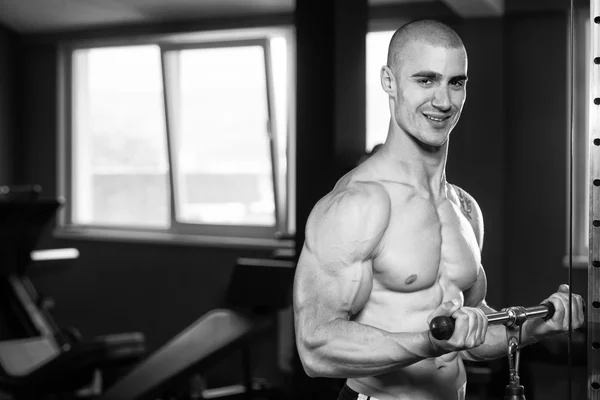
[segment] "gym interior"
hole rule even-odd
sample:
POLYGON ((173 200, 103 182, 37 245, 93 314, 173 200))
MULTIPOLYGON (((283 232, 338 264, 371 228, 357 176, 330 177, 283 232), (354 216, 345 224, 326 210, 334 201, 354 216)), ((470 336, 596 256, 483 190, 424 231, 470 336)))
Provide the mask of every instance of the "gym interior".
MULTIPOLYGON (((488 304, 495 308, 536 305, 571 275, 573 292, 588 296, 587 89, 590 3, 564 0, 354 0, 192 1, 10 0, 0 4, 0 205, 2 245, 2 310, 0 316, 1 399, 71 398, 142 399, 335 399, 341 386, 338 379, 310 378, 303 371, 295 348, 291 296, 294 267, 304 242, 304 226, 313 206, 386 135, 389 111, 380 87, 373 101, 367 81, 380 73, 368 67, 372 59, 385 64, 385 52, 375 56, 376 38, 414 19, 431 18, 443 21, 458 31, 469 53, 469 90, 462 117, 452 133, 446 176, 476 198, 485 217, 485 244, 481 258, 488 277, 488 304), (203 79, 195 79, 194 52, 212 62, 203 79), (241 89, 224 83, 238 74, 245 83, 253 73, 258 81, 241 89), (186 101, 211 111, 212 117, 178 108, 186 101), (219 128, 192 138, 185 125, 219 128), (244 46, 260 50, 258 55, 235 53, 244 46), (226 131, 249 125, 246 137, 226 131), (249 111, 247 101, 254 93, 259 100, 249 111), (255 109, 267 117, 257 123, 255 109), (128 46, 140 51, 127 56, 128 46)), ((519 375, 529 399, 584 399, 588 389, 586 325, 569 336, 557 336, 522 349, 519 375)), ((469 366, 468 400, 503 399, 508 377, 507 359, 469 366)))

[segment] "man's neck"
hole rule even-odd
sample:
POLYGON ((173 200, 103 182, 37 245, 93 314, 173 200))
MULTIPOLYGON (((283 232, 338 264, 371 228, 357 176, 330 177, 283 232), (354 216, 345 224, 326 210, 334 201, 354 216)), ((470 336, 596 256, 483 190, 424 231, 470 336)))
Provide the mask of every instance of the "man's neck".
POLYGON ((448 148, 448 140, 440 147, 431 146, 420 142, 411 136, 402 132, 390 132, 386 142, 380 151, 382 151, 382 156, 389 160, 394 164, 400 167, 414 185, 427 191, 433 196, 437 198, 445 193, 446 176, 445 171, 448 148))

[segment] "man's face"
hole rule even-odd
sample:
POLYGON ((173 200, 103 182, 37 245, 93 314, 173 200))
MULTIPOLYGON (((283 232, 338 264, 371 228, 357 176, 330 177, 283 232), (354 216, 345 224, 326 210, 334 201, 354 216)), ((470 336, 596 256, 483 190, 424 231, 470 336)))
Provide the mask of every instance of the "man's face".
POLYGON ((435 147, 443 145, 447 140, 450 133, 458 121, 466 98, 467 64, 467 56, 464 48, 446 48, 425 43, 413 41, 406 46, 399 56, 398 65, 394 71, 396 78, 396 99, 394 113, 395 118, 401 129, 423 143, 435 147))

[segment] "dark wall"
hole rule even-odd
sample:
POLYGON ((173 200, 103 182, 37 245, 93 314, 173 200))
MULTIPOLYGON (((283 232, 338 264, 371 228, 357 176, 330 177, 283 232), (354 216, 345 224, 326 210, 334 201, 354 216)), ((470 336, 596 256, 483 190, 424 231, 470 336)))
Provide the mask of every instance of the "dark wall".
MULTIPOLYGON (((506 19, 505 40, 506 104, 505 130, 506 150, 505 212, 506 228, 505 242, 504 293, 505 305, 536 305, 556 290, 560 284, 568 282, 568 269, 563 266, 563 258, 567 253, 567 178, 569 126, 568 113, 569 98, 568 85, 569 78, 568 71, 567 14, 563 11, 536 15, 513 15, 506 19)), ((528 348, 524 354, 522 364, 527 374, 526 384, 527 398, 553 398, 567 398, 570 387, 574 398, 584 398, 586 393, 585 348, 585 334, 574 332, 572 350, 573 375, 568 377, 568 348, 566 336, 553 337, 528 348)), ((587 297, 587 270, 575 269, 573 273, 573 291, 587 297)))
MULTIPOLYGON (((507 95, 505 129, 507 145, 506 164, 506 254, 507 258, 505 298, 514 304, 535 304, 557 289, 559 284, 567 281, 567 269, 563 268, 562 261, 567 251, 567 212, 568 114, 568 78, 567 15, 561 11, 538 16, 532 15, 514 16, 507 18, 505 46, 506 90, 507 95)), ((574 290, 585 295, 587 288, 581 284, 582 270, 574 271, 574 290)))
POLYGON ((42 186, 44 194, 48 196, 56 196, 58 192, 57 181, 57 66, 57 48, 53 45, 24 45, 21 52, 22 66, 22 118, 21 122, 23 135, 21 141, 23 148, 23 156, 15 160, 15 167, 22 183, 36 183, 42 186))
POLYGON ((14 178, 13 161, 15 156, 14 151, 15 147, 14 144, 18 139, 18 125, 20 121, 18 114, 19 110, 20 92, 18 85, 19 79, 18 64, 19 66, 19 37, 13 32, 0 26, 0 136, 0 185, 14 183, 14 178))

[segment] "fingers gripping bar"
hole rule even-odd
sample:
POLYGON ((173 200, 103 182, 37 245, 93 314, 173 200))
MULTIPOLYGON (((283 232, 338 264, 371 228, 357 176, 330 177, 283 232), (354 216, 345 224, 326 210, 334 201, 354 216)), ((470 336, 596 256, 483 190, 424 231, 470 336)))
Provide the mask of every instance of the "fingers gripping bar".
MULTIPOLYGON (((555 309, 552 303, 548 302, 541 305, 527 308, 517 307, 510 307, 501 311, 487 314, 488 322, 489 325, 497 325, 502 324, 508 327, 511 327, 517 324, 521 324, 525 321, 518 321, 520 315, 525 315, 525 320, 537 318, 551 319, 554 314, 555 309)), ((430 323, 430 331, 433 337, 438 340, 447 340, 454 334, 454 319, 447 316, 436 316, 430 323)))

